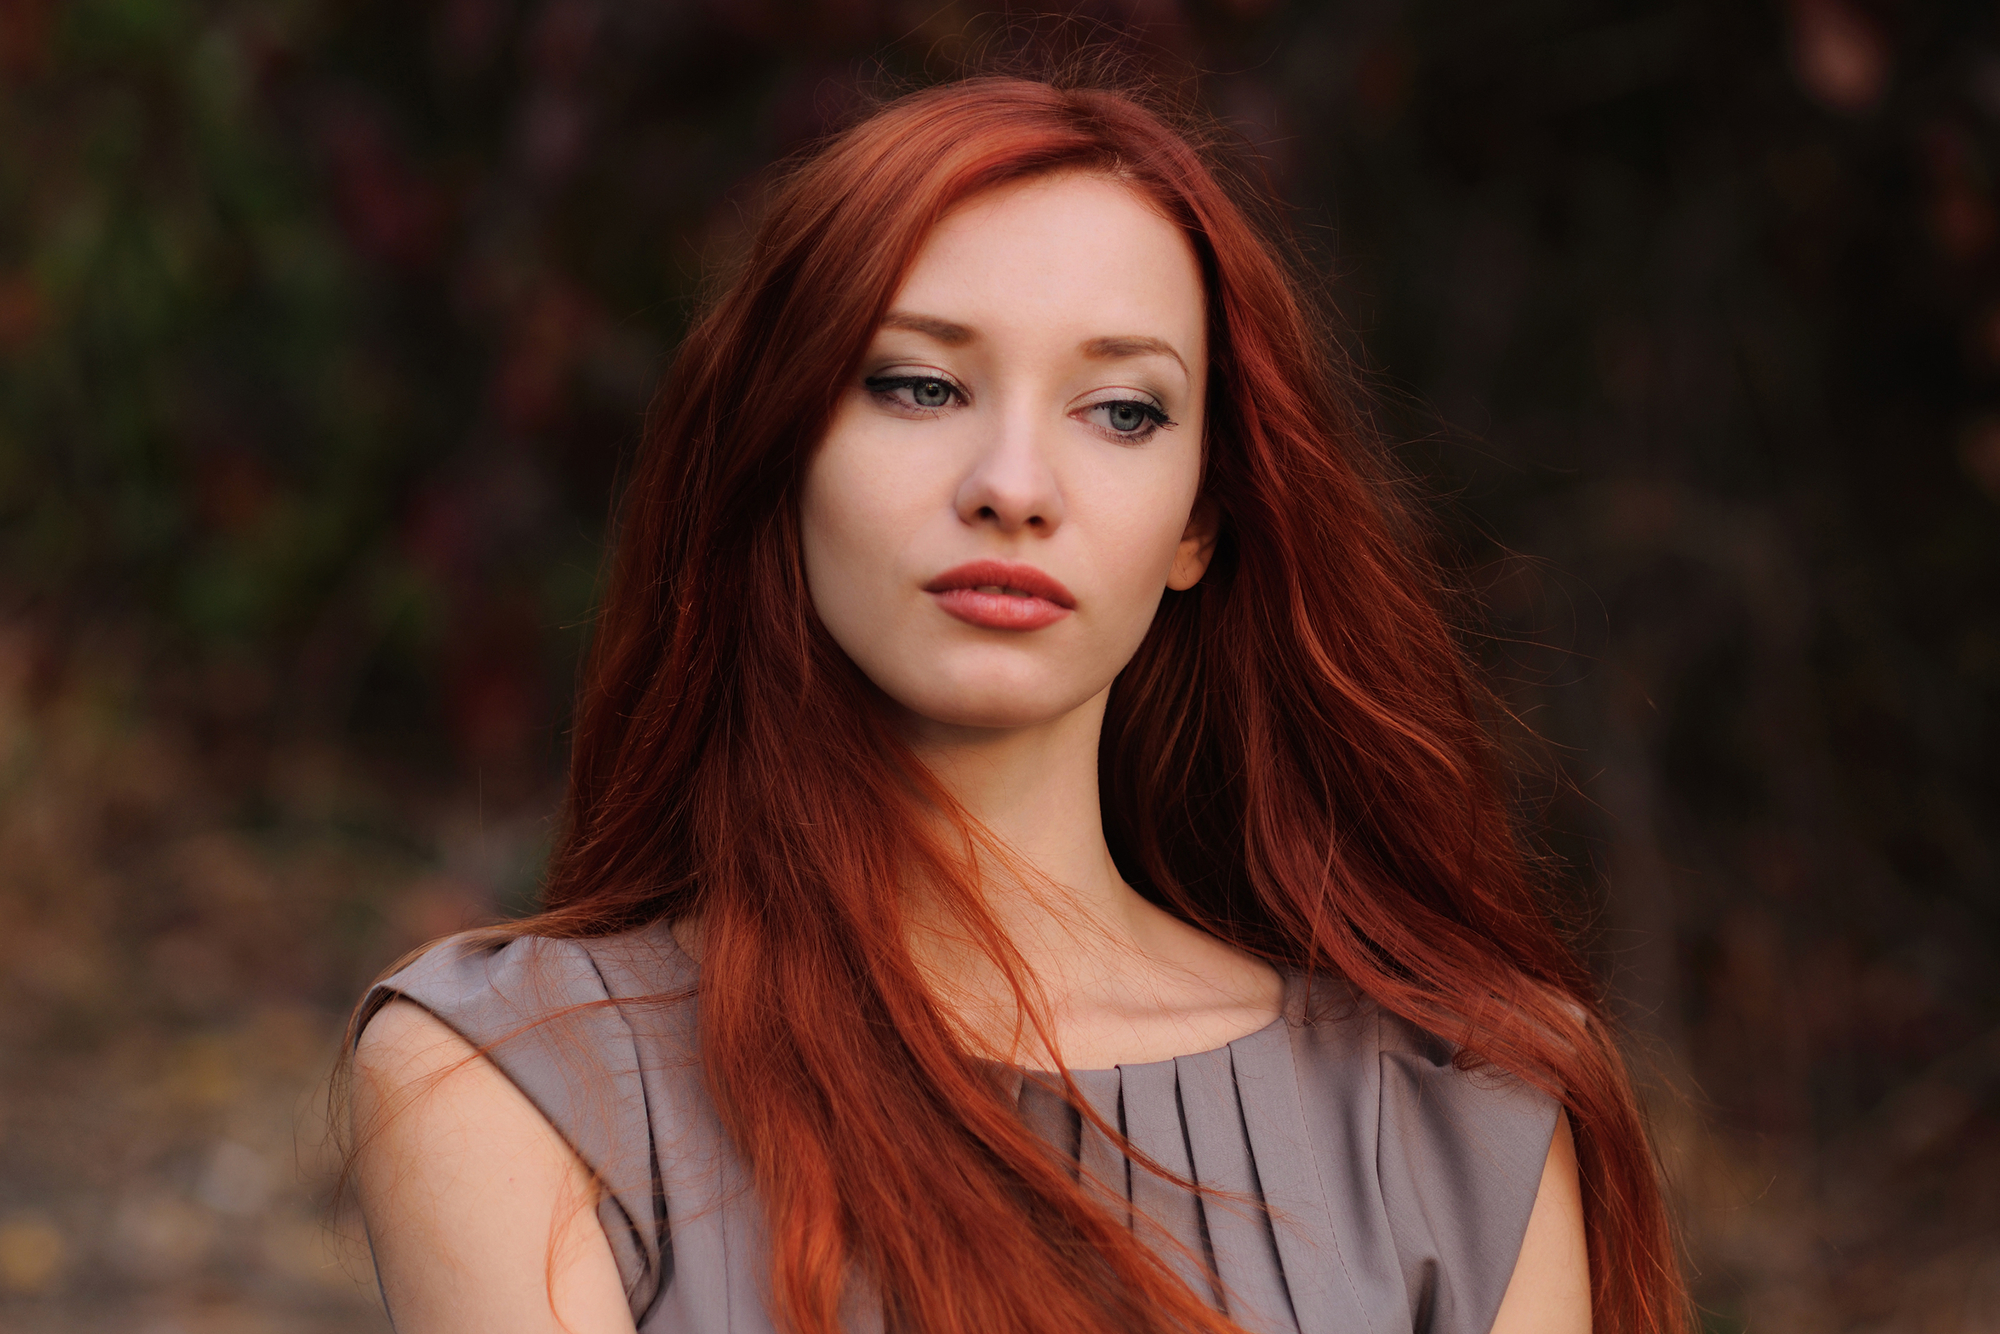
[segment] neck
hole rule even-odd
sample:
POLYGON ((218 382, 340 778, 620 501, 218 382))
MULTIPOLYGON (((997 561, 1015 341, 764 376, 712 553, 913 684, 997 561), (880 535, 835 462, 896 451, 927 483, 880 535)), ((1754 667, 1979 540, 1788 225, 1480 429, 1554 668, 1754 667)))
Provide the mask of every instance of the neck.
MULTIPOLYGON (((1098 748, 1108 690, 1066 716, 1035 727, 1015 729, 958 728, 910 718, 904 738, 945 789, 1003 847, 1005 860, 980 854, 978 889, 987 913, 1028 969, 1021 981, 1040 993, 1037 1009, 1048 1023, 1046 1044, 1024 1029, 1014 986, 985 949, 915 884, 908 905, 909 948, 916 964, 977 1055, 1041 1068, 1100 1068, 1211 1050, 1267 1024, 1279 1011, 1284 986, 1274 969, 1156 907, 1121 880, 1104 839, 1097 781, 1098 748)), ((699 923, 683 917, 673 923, 674 934, 691 955, 700 958, 699 923)))
POLYGON ((910 950, 942 1002, 955 1012, 977 1052, 1042 1068, 1097 1068, 1206 1050, 1265 1025, 1278 1010, 1283 986, 1275 971, 1154 906, 1121 880, 1104 839, 1097 780, 1098 747, 1108 690, 1064 717, 1026 729, 967 729, 914 721, 906 736, 919 757, 968 814, 1001 842, 1007 861, 981 855, 979 888, 987 911, 1025 964, 1050 1025, 1047 1047, 1021 1028, 1015 990, 993 959, 920 895, 911 904, 910 950))
MULTIPOLYGON (((919 757, 972 818, 997 837, 1028 875, 983 863, 981 887, 990 912, 1043 985, 1063 990, 1104 946, 1133 948, 1148 904, 1119 877, 1103 834, 1098 785, 1098 747, 1108 690, 1063 717, 1031 727, 1008 729, 950 727, 926 721, 913 725, 909 739, 919 757)), ((919 941, 917 951, 943 964, 936 947, 919 941)))

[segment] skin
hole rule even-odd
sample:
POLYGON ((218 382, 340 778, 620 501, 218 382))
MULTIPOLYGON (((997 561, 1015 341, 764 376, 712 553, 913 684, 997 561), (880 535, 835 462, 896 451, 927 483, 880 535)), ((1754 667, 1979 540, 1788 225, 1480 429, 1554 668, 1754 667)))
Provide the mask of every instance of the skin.
MULTIPOLYGON (((956 799, 1008 852, 1005 863, 982 864, 984 894, 1046 1001, 1052 1045, 1020 1039, 1012 989, 912 888, 912 951, 977 1048, 1020 1064, 1097 1068, 1213 1049, 1268 1024, 1280 1010, 1282 982, 1270 968, 1152 906, 1119 878, 1103 837, 1095 760, 1108 689, 1145 634, 1164 590, 1198 583, 1215 548, 1215 517, 1199 493, 1206 360, 1204 291, 1192 251, 1178 230, 1120 183, 1066 174, 1005 188, 969 201, 938 225, 892 304, 809 467, 800 502, 806 574, 816 608, 832 636, 897 707, 904 736, 956 799), (997 630, 955 620, 925 586, 950 567, 986 557, 1030 565, 1060 580, 1075 597, 1070 614, 1039 630, 997 630)), ((424 1010, 394 1001, 367 1027, 356 1054, 358 1124, 381 1127, 357 1160, 361 1198, 399 1334, 468 1331, 538 1334, 631 1331, 609 1248, 591 1213, 594 1182, 566 1144, 502 1074, 424 1010)), ((1590 1328, 1588 1277, 1574 1147, 1560 1121, 1495 1334, 1577 1334, 1590 1328)), ((697 927, 676 930, 698 952, 697 927)))
POLYGON ((1179 231, 1123 186, 1097 177, 1060 176, 993 193, 958 210, 937 227, 896 298, 807 473, 800 506, 805 567, 815 606, 832 636, 900 709, 906 738, 963 805, 1040 877, 988 870, 987 899, 1044 992, 1059 1053, 1015 1045, 1015 994, 988 959, 934 920, 911 940, 918 958, 990 1055, 1031 1065, 1097 1068, 1214 1048, 1272 1021, 1282 1000, 1277 973, 1153 906, 1120 880, 1103 836, 1097 785, 1097 743, 1111 683, 1141 643, 1166 587, 1189 588, 1203 575, 1216 540, 1212 512, 1198 503, 1206 368, 1205 297, 1194 255, 1179 231), (1076 597, 1072 615, 1034 632, 980 628, 945 615, 924 585, 944 571, 981 558, 1030 565, 1060 580, 1076 597), (917 391, 871 392, 869 379, 931 376, 952 390, 944 407, 918 406, 917 391), (1116 405, 1149 405, 1165 423, 1116 405), (1139 431, 1118 430, 1120 415, 1142 421, 1139 431))

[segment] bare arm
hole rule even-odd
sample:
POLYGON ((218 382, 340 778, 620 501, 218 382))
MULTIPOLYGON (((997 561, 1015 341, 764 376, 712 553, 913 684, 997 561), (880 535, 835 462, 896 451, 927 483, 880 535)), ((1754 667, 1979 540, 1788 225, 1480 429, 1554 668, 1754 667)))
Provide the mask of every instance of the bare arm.
POLYGON ((496 1067, 434 1016, 413 1003, 397 1000, 373 1017, 356 1048, 353 1094, 359 1196, 396 1334, 632 1334, 634 1326, 608 1242, 594 1214, 599 1190, 590 1173, 552 1126, 496 1067))
POLYGON ((1492 1334, 1588 1334, 1591 1328, 1591 1290, 1575 1147, 1566 1114, 1560 1114, 1517 1262, 1492 1328, 1492 1334))

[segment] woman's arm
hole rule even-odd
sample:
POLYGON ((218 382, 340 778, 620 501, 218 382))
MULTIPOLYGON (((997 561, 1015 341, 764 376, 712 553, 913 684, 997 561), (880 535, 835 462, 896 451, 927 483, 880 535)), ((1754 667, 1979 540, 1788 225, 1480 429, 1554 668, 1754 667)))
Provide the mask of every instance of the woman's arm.
POLYGON ((1492 1327, 1492 1334, 1588 1334, 1591 1328, 1591 1294, 1577 1162, 1566 1113, 1560 1113, 1515 1269, 1492 1327))
POLYGON ((397 1334, 632 1334, 634 1326, 608 1242, 595 1216, 598 1184, 560 1135, 500 1070, 434 1016, 411 1002, 397 1000, 375 1015, 356 1046, 353 1093, 359 1194, 379 1275, 397 1334))

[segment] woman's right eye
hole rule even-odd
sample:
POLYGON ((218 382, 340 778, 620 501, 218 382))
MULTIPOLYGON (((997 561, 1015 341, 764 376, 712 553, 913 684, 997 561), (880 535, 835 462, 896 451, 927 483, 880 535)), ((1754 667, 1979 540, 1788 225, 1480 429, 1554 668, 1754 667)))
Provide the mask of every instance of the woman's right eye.
POLYGON ((867 377, 863 384, 871 393, 891 397, 907 406, 929 411, 940 410, 950 405, 954 398, 960 397, 959 392, 949 381, 934 376, 893 375, 867 377))

